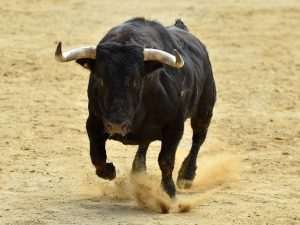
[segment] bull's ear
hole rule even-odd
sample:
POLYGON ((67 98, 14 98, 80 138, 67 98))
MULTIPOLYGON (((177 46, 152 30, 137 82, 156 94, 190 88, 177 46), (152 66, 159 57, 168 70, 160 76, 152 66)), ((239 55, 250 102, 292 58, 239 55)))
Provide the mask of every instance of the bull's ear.
POLYGON ((144 64, 144 74, 146 75, 153 72, 158 69, 162 68, 163 64, 157 61, 145 61, 144 64))
POLYGON ((77 63, 79 64, 86 69, 90 70, 91 72, 94 68, 95 64, 95 59, 85 58, 80 58, 82 59, 77 59, 76 62, 77 63))

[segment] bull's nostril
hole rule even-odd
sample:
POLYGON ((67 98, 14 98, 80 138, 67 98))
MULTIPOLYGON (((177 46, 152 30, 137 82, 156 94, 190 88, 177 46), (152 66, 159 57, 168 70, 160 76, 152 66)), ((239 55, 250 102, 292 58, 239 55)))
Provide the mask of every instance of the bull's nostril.
POLYGON ((104 122, 104 127, 106 132, 112 134, 120 134, 124 135, 128 133, 130 128, 130 124, 127 122, 118 123, 114 123, 107 121, 104 122))
POLYGON ((124 132, 128 132, 129 126, 130 125, 126 122, 124 122, 123 124, 122 122, 121 128, 124 132))
POLYGON ((105 125, 107 130, 107 131, 111 131, 112 129, 112 125, 111 124, 107 122, 105 125))

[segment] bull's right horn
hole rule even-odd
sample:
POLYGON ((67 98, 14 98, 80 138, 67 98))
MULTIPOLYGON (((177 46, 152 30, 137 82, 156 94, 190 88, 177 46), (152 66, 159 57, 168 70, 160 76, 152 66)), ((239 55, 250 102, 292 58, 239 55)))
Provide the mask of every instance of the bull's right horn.
POLYGON ((171 54, 167 52, 161 50, 149 48, 145 48, 144 51, 144 60, 147 61, 152 61, 154 60, 159 61, 164 64, 166 64, 176 68, 181 68, 184 64, 184 62, 181 56, 177 51, 178 50, 174 50, 174 55, 171 54))
POLYGON ((74 49, 66 52, 62 52, 62 44, 63 43, 59 42, 55 52, 55 57, 58 62, 67 62, 76 60, 82 58, 88 58, 95 59, 96 57, 96 46, 88 46, 74 49))

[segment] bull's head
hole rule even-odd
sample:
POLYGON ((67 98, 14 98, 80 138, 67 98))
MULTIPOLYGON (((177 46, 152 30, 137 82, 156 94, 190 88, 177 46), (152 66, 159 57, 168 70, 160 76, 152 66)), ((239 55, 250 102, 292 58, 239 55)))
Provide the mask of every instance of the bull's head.
POLYGON ((181 68, 184 63, 182 58, 176 50, 174 50, 174 55, 168 53, 157 49, 142 48, 141 46, 130 44, 106 43, 102 43, 97 46, 82 47, 66 52, 62 52, 62 46, 59 42, 55 54, 56 61, 62 62, 75 61, 87 69, 89 69, 99 85, 99 106, 102 112, 103 123, 106 131, 112 134, 117 133, 125 136, 130 130, 134 115, 141 101, 141 96, 143 85, 143 77, 148 74, 159 68, 162 64, 166 64, 176 68, 181 68))

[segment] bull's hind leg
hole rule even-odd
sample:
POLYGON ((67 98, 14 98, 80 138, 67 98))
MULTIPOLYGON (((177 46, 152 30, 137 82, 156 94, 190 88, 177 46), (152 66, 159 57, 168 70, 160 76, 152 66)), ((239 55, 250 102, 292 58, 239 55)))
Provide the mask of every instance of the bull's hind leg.
POLYGON ((213 80, 210 80, 211 82, 209 86, 207 86, 202 95, 199 103, 197 112, 192 116, 191 121, 191 126, 193 130, 192 145, 191 149, 188 155, 183 162, 180 169, 178 173, 177 184, 178 187, 188 189, 186 188, 190 188, 195 177, 197 168, 196 164, 197 158, 198 153, 201 146, 205 140, 212 115, 212 113, 216 98, 215 86, 213 80))
POLYGON ((210 123, 210 118, 206 118, 205 120, 197 120, 197 118, 193 118, 191 119, 191 123, 193 130, 193 137, 192 146, 190 152, 183 162, 181 167, 178 173, 177 184, 178 187, 188 189, 186 188, 190 188, 194 179, 196 174, 195 172, 197 168, 196 163, 198 153, 201 146, 205 140, 207 132, 208 127, 210 123))
POLYGON ((139 146, 137 151, 133 162, 132 167, 131 173, 135 173, 144 172, 146 171, 146 155, 149 145, 149 143, 145 143, 140 145, 139 146))

